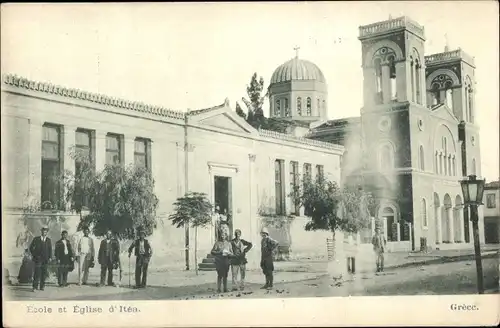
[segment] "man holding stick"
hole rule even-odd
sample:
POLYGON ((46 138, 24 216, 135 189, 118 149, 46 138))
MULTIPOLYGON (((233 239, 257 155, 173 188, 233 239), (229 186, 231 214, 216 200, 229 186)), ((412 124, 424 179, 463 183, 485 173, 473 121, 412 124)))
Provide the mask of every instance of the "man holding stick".
POLYGON ((152 255, 152 249, 150 243, 145 239, 145 235, 144 231, 140 230, 139 233, 139 238, 132 243, 128 250, 130 259, 133 250, 135 249, 136 263, 135 272, 136 288, 146 288, 147 280, 147 274, 148 266, 150 259, 152 255))

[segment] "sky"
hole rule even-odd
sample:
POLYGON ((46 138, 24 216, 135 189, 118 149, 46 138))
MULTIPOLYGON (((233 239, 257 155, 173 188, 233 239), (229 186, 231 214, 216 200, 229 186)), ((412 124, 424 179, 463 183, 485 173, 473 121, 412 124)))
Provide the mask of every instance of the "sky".
POLYGON ((359 26, 406 15, 425 27, 426 40, 426 55, 443 51, 447 39, 450 49, 461 48, 476 59, 476 117, 481 130, 482 174, 488 180, 496 180, 499 176, 499 36, 498 5, 496 1, 405 2, 330 2, 232 3, 68 4, 4 4, 1 8, 1 73, 13 73, 27 78, 165 107, 182 111, 211 107, 222 103, 228 97, 233 108, 236 102, 246 95, 246 86, 254 72, 263 77, 267 86, 273 72, 279 65, 295 56, 294 46, 300 46, 299 57, 314 62, 324 73, 328 86, 329 119, 359 116, 362 100, 361 44, 358 39, 359 26))

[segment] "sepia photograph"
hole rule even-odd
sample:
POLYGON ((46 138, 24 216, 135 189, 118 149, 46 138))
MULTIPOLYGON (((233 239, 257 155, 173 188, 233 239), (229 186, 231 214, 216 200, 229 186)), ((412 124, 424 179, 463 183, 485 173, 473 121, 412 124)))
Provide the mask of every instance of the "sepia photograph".
MULTIPOLYGON (((498 4, 492 1, 436 2, 348 2, 213 3, 5 4, 1 5, 2 257, 4 303, 29 302, 16 317, 41 311, 51 302, 88 301, 71 307, 70 312, 101 312, 91 307, 102 301, 179 301, 180 305, 198 301, 226 300, 235 310, 244 306, 239 300, 338 299, 336 303, 351 298, 411 296, 441 296, 494 295, 500 307, 500 222, 498 4)), ((474 311, 477 303, 445 304, 448 313, 474 311)))

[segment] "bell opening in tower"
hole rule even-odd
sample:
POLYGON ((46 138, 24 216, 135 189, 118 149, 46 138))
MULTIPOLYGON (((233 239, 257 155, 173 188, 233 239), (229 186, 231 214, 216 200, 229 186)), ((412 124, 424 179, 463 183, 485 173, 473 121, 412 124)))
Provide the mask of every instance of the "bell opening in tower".
POLYGON ((382 104, 383 100, 382 83, 382 68, 381 61, 378 57, 374 62, 375 67, 376 81, 376 86, 375 103, 378 104, 382 104))
POLYGON ((395 66, 394 57, 390 56, 392 57, 389 57, 389 66, 391 95, 391 101, 396 101, 397 99, 397 87, 396 70, 395 66))

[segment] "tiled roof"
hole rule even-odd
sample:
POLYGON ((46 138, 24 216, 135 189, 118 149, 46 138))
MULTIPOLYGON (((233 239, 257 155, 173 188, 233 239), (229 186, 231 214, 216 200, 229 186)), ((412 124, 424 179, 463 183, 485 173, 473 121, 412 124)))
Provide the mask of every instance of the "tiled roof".
POLYGON ((67 88, 49 83, 30 80, 26 78, 10 74, 5 74, 2 78, 2 82, 3 84, 34 91, 47 94, 52 94, 67 98, 78 99, 128 110, 147 113, 163 117, 167 117, 175 119, 184 120, 185 116, 184 112, 170 110, 163 107, 148 104, 110 97, 105 95, 88 92, 77 89, 67 88))

